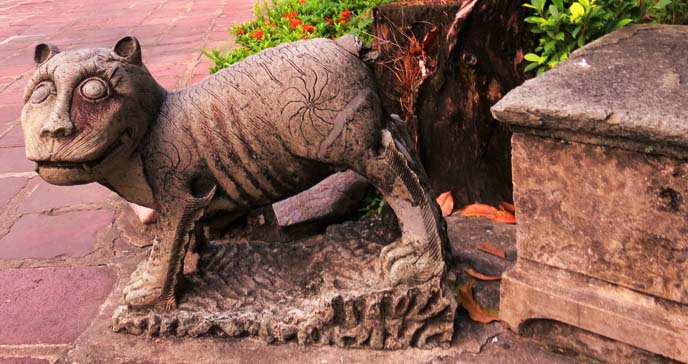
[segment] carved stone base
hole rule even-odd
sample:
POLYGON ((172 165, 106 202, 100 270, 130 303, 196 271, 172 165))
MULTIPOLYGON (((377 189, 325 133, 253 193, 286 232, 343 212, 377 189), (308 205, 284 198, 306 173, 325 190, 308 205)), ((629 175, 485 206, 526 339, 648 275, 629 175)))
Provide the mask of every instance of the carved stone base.
POLYGON ((504 274, 501 287, 500 318, 517 331, 523 328, 525 323, 531 319, 550 319, 562 322, 630 344, 642 349, 684 362, 688 362, 688 329, 685 322, 688 317, 688 306, 640 293, 624 287, 569 271, 544 265, 521 258, 515 266, 504 274))
POLYGON ((440 276, 417 286, 388 287, 381 280, 377 271, 378 257, 383 245, 369 241, 354 228, 342 228, 320 236, 287 243, 265 243, 259 242, 237 243, 215 242, 209 245, 200 256, 197 272, 188 277, 176 310, 167 311, 159 309, 135 310, 121 305, 113 316, 113 329, 139 335, 158 336, 259 336, 270 342, 296 341, 300 344, 332 344, 343 347, 367 347, 379 349, 396 349, 410 347, 430 348, 449 345, 453 334, 454 317, 457 305, 454 296, 440 276))

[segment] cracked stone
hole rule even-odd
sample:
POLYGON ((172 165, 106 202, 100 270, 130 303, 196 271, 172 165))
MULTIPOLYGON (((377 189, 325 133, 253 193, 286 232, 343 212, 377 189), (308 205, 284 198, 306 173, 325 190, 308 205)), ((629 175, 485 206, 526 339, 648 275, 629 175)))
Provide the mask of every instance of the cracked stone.
POLYGON ((39 186, 22 204, 19 209, 19 213, 41 212, 68 206, 96 203, 105 201, 112 193, 106 188, 96 183, 79 186, 61 186, 51 185, 43 181, 39 186))
POLYGON ((65 256, 72 257, 84 256, 95 250, 96 236, 99 231, 112 223, 114 213, 109 210, 96 210, 94 211, 78 211, 55 216, 32 214, 23 216, 14 224, 9 233, 0 240, 0 259, 52 258, 65 256))
POLYGON ((0 179, 0 206, 6 206, 7 203, 25 186, 28 179, 25 178, 13 177, 8 178, 0 179))

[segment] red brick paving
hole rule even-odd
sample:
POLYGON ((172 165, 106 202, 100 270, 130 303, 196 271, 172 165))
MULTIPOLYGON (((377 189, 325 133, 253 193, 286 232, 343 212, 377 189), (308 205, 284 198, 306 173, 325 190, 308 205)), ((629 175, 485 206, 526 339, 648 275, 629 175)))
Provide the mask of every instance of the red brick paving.
POLYGON ((2 325, 0 332, 0 345, 33 344, 66 344, 76 339, 82 331, 88 327, 97 314, 99 306, 109 294, 115 281, 115 276, 110 269, 103 267, 68 267, 64 268, 29 269, 0 271, 0 313, 0 321, 2 325))
MULTIPOLYGON (((212 0, 38 1, 10 0, 0 2, 0 225, 10 229, 0 232, 0 268, 4 259, 55 258, 63 268, 0 270, 0 364, 17 363, 47 363, 44 359, 33 358, 3 357, 3 345, 71 344, 90 323, 112 288, 116 275, 108 268, 79 266, 111 263, 91 258, 70 259, 87 255, 96 248, 96 236, 104 229, 110 229, 115 212, 106 202, 113 194, 98 185, 64 187, 28 183, 35 166, 25 158, 21 129, 18 122, 23 104, 23 89, 34 68, 32 59, 35 43, 50 42, 63 50, 85 47, 111 47, 124 35, 135 35, 141 43, 144 62, 161 84, 170 89, 184 87, 207 76, 211 62, 201 55, 200 50, 228 46, 228 30, 232 25, 252 18, 253 0, 212 0), (64 208, 57 216, 51 216, 49 210, 64 208), (13 208, 6 209, 11 199, 13 208)), ((50 266, 53 260, 44 260, 39 264, 50 266)))
POLYGON ((82 257, 95 250, 96 238, 98 231, 110 225, 113 220, 113 212, 108 210, 70 212, 55 216, 39 214, 30 214, 22 216, 12 227, 9 233, 0 239, 0 259, 56 258, 61 257, 82 257))

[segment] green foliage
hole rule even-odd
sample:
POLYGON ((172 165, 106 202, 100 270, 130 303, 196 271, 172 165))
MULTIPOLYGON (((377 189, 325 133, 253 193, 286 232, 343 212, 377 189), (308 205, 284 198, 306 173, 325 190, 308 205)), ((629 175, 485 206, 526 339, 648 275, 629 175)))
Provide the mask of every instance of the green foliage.
POLYGON ((532 32, 539 35, 539 44, 533 53, 528 53, 523 57, 530 63, 526 66, 525 71, 537 70, 538 75, 554 66, 561 61, 566 60, 572 51, 606 34, 629 24, 642 22, 657 23, 688 23, 688 3, 684 0, 530 0, 524 6, 533 10, 534 15, 527 17, 524 21, 533 24, 532 32))
POLYGON ((360 215, 360 219, 365 219, 373 217, 380 217, 385 204, 384 200, 382 196, 376 189, 370 188, 365 197, 362 204, 363 206, 359 211, 360 215))
POLYGON ((237 46, 228 51, 216 49, 202 52, 216 64, 210 69, 212 73, 226 67, 262 50, 282 43, 311 38, 335 38, 347 34, 357 35, 365 43, 370 43, 372 39, 370 32, 372 24, 372 9, 391 0, 271 0, 262 2, 256 1, 254 11, 256 19, 250 22, 238 25, 232 28, 231 33, 235 35, 237 46))

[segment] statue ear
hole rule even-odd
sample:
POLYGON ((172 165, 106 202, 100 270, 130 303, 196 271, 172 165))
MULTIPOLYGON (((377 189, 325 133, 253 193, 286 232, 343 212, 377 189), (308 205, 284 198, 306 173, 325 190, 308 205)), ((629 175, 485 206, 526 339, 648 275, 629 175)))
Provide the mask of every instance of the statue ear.
POLYGON ((128 63, 137 64, 141 64, 142 60, 140 46, 139 41, 135 37, 131 36, 126 36, 118 41, 113 48, 113 52, 117 55, 125 59, 128 63))
POLYGON ((42 43, 35 47, 34 57, 34 61, 37 66, 43 63, 54 56, 60 52, 56 46, 48 44, 42 43))

